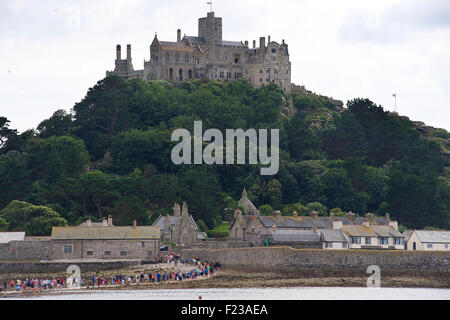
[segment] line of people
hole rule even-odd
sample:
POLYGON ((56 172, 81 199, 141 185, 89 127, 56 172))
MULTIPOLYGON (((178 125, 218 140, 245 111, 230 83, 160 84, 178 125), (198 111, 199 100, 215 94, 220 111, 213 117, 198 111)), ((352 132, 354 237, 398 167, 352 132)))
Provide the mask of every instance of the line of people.
MULTIPOLYGON (((219 263, 202 262, 197 258, 187 259, 176 253, 172 252, 165 257, 160 254, 160 261, 163 261, 170 265, 179 266, 193 266, 189 271, 157 272, 142 273, 129 275, 123 274, 118 274, 114 276, 93 276, 89 279, 85 279, 87 287, 104 287, 114 285, 157 284, 176 281, 193 280, 200 278, 205 278, 211 276, 222 267, 219 263)), ((35 278, 23 280, 20 279, 3 282, 3 287, 0 287, 0 292, 13 291, 31 292, 45 290, 68 288, 79 288, 83 286, 83 280, 70 277, 66 279, 62 278, 57 278, 51 279, 47 278, 43 279, 35 278)))

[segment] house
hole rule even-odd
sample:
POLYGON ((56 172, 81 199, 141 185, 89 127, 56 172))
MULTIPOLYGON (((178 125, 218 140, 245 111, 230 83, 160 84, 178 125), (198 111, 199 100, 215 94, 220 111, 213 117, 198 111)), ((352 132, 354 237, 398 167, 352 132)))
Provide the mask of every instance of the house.
POLYGON ((320 239, 321 243, 321 247, 322 249, 331 250, 348 249, 349 247, 349 241, 342 230, 343 229, 337 228, 339 229, 324 229, 320 230, 321 237, 320 239))
POLYGON ((199 229, 192 216, 188 212, 188 205, 184 202, 181 208, 177 202, 173 208, 173 215, 169 216, 159 216, 153 225, 159 227, 161 232, 160 236, 161 242, 171 242, 186 245, 190 245, 196 242, 199 238, 203 238, 204 234, 199 233, 199 229))
POLYGON ((409 237, 407 241, 407 250, 427 250, 431 251, 435 250, 444 251, 450 251, 450 231, 432 231, 418 230, 414 230, 409 237))
POLYGON ((23 241, 25 238, 25 232, 0 232, 0 243, 8 243, 12 241, 23 241))
POLYGON ((381 249, 404 250, 404 236, 396 229, 390 225, 372 225, 366 221, 363 225, 343 225, 342 230, 349 239, 349 249, 381 249))
POLYGON ((107 225, 91 225, 89 219, 84 226, 64 227, 53 227, 51 236, 52 252, 49 258, 55 260, 91 259, 95 260, 100 259, 144 259, 154 261, 158 258, 160 243, 160 232, 159 227, 141 226, 137 226, 135 220, 132 226, 119 227, 112 225, 112 217, 109 217, 107 225))

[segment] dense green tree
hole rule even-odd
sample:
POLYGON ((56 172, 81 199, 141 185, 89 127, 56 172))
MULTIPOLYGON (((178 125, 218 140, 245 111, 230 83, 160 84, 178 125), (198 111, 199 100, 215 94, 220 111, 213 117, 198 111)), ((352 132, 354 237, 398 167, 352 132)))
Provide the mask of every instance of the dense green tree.
POLYGON ((59 214, 46 206, 38 206, 25 202, 13 200, 0 212, 0 217, 9 222, 8 231, 26 231, 26 234, 33 236, 49 236, 53 226, 63 226, 67 225, 67 221, 65 219, 61 218, 59 214))

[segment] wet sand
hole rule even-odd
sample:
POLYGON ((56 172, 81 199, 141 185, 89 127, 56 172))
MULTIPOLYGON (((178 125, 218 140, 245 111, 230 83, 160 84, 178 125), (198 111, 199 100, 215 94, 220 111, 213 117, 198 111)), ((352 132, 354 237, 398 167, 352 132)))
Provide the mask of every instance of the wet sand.
MULTIPOLYGON (((367 287, 367 279, 370 275, 361 270, 339 269, 317 270, 317 274, 311 269, 284 271, 277 272, 261 270, 235 270, 225 268, 208 277, 199 277, 194 280, 172 281, 156 284, 141 283, 137 284, 95 287, 86 287, 82 289, 93 290, 146 290, 179 289, 226 288, 255 288, 288 287, 367 287)), ((381 274, 381 286, 393 288, 450 288, 450 273, 443 273, 427 271, 388 271, 381 274)), ((110 276, 119 274, 136 275, 145 272, 168 272, 193 270, 193 265, 169 266, 165 263, 151 266, 141 266, 112 271, 96 272, 95 275, 110 276)), ((51 290, 20 293, 7 292, 4 296, 19 296, 61 294, 65 291, 74 291, 60 288, 51 290)), ((83 283, 90 283, 89 279, 94 273, 83 276, 83 283)), ((57 275, 62 278, 66 275, 57 275)))

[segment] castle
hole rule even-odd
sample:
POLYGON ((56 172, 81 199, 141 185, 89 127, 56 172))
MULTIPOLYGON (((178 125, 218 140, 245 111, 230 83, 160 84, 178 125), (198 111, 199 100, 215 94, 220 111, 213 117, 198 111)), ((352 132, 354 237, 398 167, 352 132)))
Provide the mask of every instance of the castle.
POLYGON ((253 45, 250 49, 248 41, 223 41, 222 36, 222 18, 215 16, 214 12, 209 12, 206 17, 199 19, 198 28, 198 36, 181 36, 181 29, 177 30, 177 42, 160 41, 156 35, 150 47, 150 61, 144 61, 144 70, 134 70, 131 55, 131 45, 127 45, 126 59, 121 58, 121 46, 117 45, 116 51, 115 70, 106 72, 107 76, 115 74, 127 79, 136 78, 147 80, 157 80, 180 81, 198 79, 229 81, 234 79, 243 78, 248 80, 253 87, 259 87, 264 84, 275 83, 286 92, 291 92, 291 67, 288 46, 283 39, 281 44, 271 40, 269 35, 267 45, 265 36, 259 39, 259 47, 256 47, 256 40, 253 41, 253 45))

